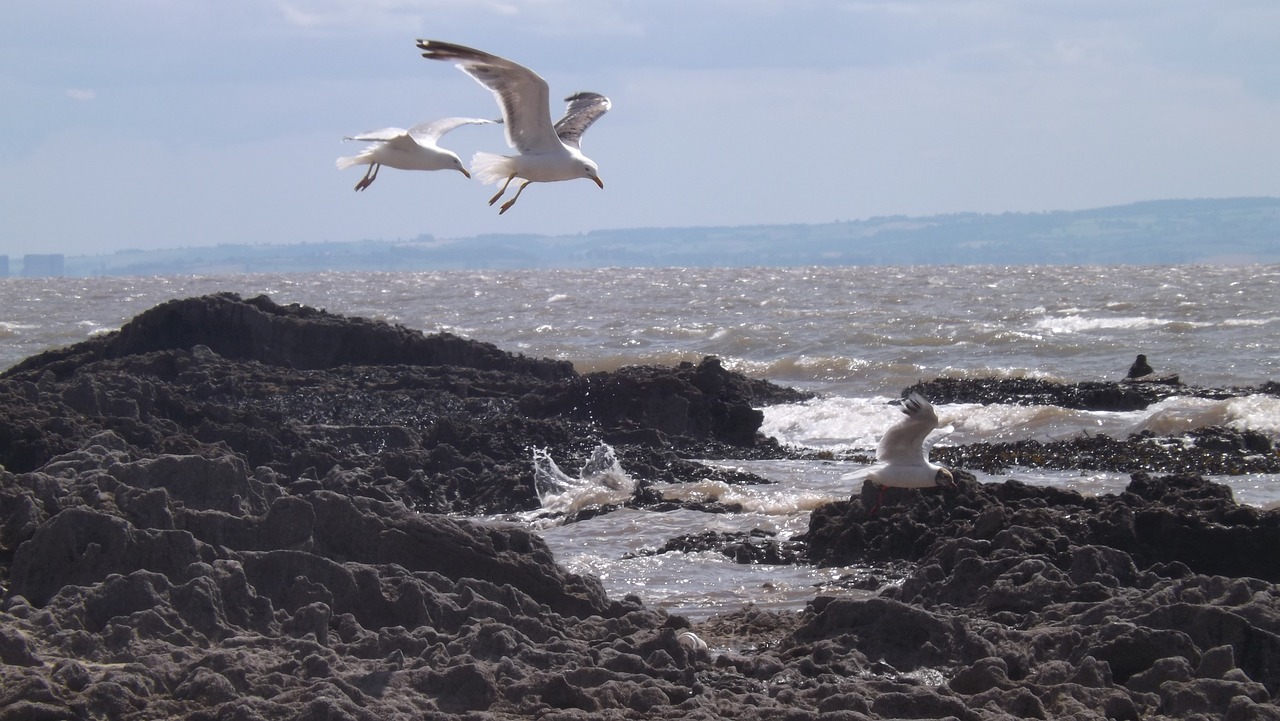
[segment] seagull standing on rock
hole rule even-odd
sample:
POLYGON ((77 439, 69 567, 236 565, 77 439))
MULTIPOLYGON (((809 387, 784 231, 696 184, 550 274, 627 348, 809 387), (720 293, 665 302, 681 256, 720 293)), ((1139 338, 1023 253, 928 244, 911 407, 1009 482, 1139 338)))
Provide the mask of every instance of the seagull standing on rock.
POLYGON ((566 98, 568 105, 565 115, 552 125, 549 106, 549 87, 545 80, 531 70, 509 60, 469 47, 433 40, 418 40, 417 45, 426 59, 456 61, 457 67, 491 91, 500 105, 508 143, 520 153, 511 157, 478 151, 473 157, 472 170, 486 185, 505 180, 501 188, 489 201, 490 206, 500 199, 514 178, 525 179, 514 196, 500 207, 499 214, 505 213, 516 201, 524 189, 532 182, 550 182, 587 178, 604 188, 596 163, 581 153, 580 144, 582 134, 611 107, 610 99, 597 93, 581 92, 566 98))
POLYGON ((954 478, 950 470, 929 461, 923 449, 923 442, 930 432, 939 426, 939 420, 931 403, 918 393, 912 393, 904 402, 903 413, 907 416, 889 429, 880 440, 876 454, 876 463, 870 467, 843 475, 842 480, 862 481, 868 479, 880 487, 878 498, 868 514, 874 516, 880 507, 887 487, 915 488, 954 487, 954 478))
POLYGON ((337 158, 336 164, 339 170, 359 164, 366 164, 370 166, 365 175, 355 186, 355 191, 362 191, 374 182, 382 165, 405 170, 422 170, 426 171, 452 169, 462 172, 468 178, 472 177, 456 154, 437 145, 438 139, 447 132, 466 124, 487 124, 496 122, 488 119, 453 117, 418 124, 406 130, 394 127, 365 132, 345 139, 372 143, 357 155, 337 158))

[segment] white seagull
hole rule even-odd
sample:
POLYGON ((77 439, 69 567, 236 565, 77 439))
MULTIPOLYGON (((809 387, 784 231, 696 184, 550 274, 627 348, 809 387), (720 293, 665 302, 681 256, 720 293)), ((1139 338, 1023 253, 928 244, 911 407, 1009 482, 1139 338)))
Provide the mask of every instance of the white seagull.
POLYGON ((502 197, 512 180, 518 177, 524 180, 514 196, 500 207, 499 215, 506 212, 516 201, 524 189, 532 182, 550 182, 586 178, 603 188, 596 163, 581 153, 580 144, 582 134, 612 106, 609 99, 597 93, 581 92, 566 98, 568 105, 565 115, 553 125, 550 116, 548 83, 532 70, 506 59, 464 46, 433 40, 418 40, 417 45, 426 59, 456 61, 457 67, 494 93, 501 108, 508 144, 519 152, 512 157, 478 151, 473 157, 472 170, 486 185, 506 179, 501 188, 489 201, 490 206, 502 197))
POLYGON ((460 126, 470 124, 487 124, 497 122, 489 119, 451 117, 417 124, 407 130, 393 127, 371 131, 348 137, 343 140, 366 141, 372 143, 357 155, 338 158, 336 162, 338 169, 343 169, 359 164, 366 164, 370 166, 364 177, 355 185, 355 191, 362 191, 374 182, 382 165, 405 170, 422 170, 426 171, 452 169, 462 172, 468 178, 472 177, 456 154, 437 145, 438 139, 446 133, 460 126))
POLYGON ((869 515, 874 515, 880 507, 886 487, 913 488, 954 487, 954 477, 949 469, 929 462, 923 448, 923 442, 930 432, 939 426, 939 420, 931 403, 918 393, 912 393, 904 402, 903 413, 907 416, 889 429, 880 440, 876 454, 876 463, 870 467, 843 475, 842 480, 870 480, 881 488, 869 515))

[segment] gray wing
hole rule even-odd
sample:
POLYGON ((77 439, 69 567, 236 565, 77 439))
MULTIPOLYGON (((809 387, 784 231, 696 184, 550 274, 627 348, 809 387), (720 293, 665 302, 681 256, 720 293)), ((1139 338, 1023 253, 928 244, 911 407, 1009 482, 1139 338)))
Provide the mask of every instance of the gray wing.
POLYGON ((551 122, 549 107, 549 90, 546 81, 526 67, 500 57, 464 46, 433 40, 418 40, 417 45, 426 59, 456 61, 457 67, 493 92, 501 109, 508 143, 522 153, 554 152, 562 147, 551 122))
POLYGON ((345 137, 344 140, 373 141, 389 141, 398 137, 404 136, 409 132, 402 128, 390 127, 381 129, 369 131, 352 136, 345 137))
POLYGON ((610 109, 611 103, 607 97, 594 92, 580 92, 565 99, 568 104, 565 114, 555 125, 555 130, 561 142, 580 149, 581 137, 593 123, 610 109))
POLYGON ((429 141, 433 143, 443 135, 460 126, 470 124, 490 124, 495 122, 494 120, 477 118, 451 117, 417 124, 410 128, 406 133, 418 141, 429 141))
POLYGON ((938 418, 931 404, 916 392, 904 401, 903 412, 908 416, 889 429, 882 438, 878 446, 876 457, 877 462, 896 464, 918 465, 926 462, 922 446, 923 442, 930 432, 938 427, 938 418))

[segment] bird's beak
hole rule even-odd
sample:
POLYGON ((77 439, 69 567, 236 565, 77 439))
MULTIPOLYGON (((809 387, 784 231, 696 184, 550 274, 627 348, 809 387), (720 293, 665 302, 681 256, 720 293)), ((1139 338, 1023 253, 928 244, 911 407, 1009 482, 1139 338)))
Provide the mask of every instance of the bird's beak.
POLYGON ((935 481, 936 485, 948 488, 955 488, 956 486, 953 474, 945 468, 938 471, 935 477, 935 481))
POLYGON ((469 179, 472 177, 470 173, 464 168, 459 168, 460 172, 469 179))
POLYGON ((604 187, 604 185, 601 179, 597 177, 593 177, 592 179, 602 190, 604 187))

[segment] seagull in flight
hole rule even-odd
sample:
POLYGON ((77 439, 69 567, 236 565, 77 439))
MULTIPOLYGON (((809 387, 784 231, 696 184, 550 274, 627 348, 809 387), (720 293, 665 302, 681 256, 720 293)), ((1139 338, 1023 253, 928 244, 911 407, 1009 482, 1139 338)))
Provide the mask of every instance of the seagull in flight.
POLYGON ((923 448, 923 442, 930 432, 939 426, 939 420, 931 403, 918 393, 912 393, 904 402, 903 413, 907 416, 886 431, 877 448, 875 465, 844 475, 841 480, 870 480, 881 488, 877 500, 868 513, 874 517, 880 506, 887 487, 912 488, 955 487, 953 474, 945 467, 929 462, 923 448))
POLYGON ((604 188, 596 163, 581 153, 580 140, 585 131, 612 106, 609 99, 597 93, 581 92, 565 98, 568 105, 564 116, 553 125, 551 121, 548 83, 532 70, 506 59, 468 47, 434 40, 418 40, 417 45, 425 59, 456 61, 457 67, 491 91, 500 105, 508 144, 519 153, 511 157, 478 151, 472 159, 472 170, 486 185, 504 180, 500 190, 488 201, 491 206, 500 199, 515 178, 524 180, 513 197, 501 206, 499 215, 509 210, 526 187, 532 182, 551 182, 587 178, 604 188))
POLYGON ((460 126, 470 124, 490 124, 498 121, 475 118, 452 117, 417 124, 407 130, 393 127, 370 131, 343 139, 370 142, 368 146, 357 155, 337 158, 336 164, 339 170, 359 164, 368 164, 369 168, 364 176, 355 186, 355 191, 362 191, 373 183, 382 165, 405 170, 435 170, 454 169, 464 174, 468 178, 472 177, 456 154, 437 145, 438 138, 460 126))

